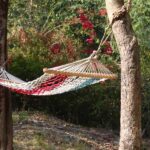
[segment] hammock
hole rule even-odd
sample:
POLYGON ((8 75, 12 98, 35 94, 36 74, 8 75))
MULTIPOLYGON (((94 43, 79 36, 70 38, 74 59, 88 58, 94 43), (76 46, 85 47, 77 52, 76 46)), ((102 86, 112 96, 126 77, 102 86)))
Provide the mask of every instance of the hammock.
POLYGON ((115 79, 116 75, 114 74, 104 66, 96 59, 87 58, 75 62, 60 66, 51 68, 47 68, 43 69, 44 73, 43 75, 36 79, 32 81, 26 82, 8 73, 5 69, 1 68, 0 73, 0 85, 10 89, 10 90, 20 94, 33 95, 43 96, 46 95, 54 95, 76 90, 83 88, 89 85, 95 84, 106 80, 109 79, 115 79))

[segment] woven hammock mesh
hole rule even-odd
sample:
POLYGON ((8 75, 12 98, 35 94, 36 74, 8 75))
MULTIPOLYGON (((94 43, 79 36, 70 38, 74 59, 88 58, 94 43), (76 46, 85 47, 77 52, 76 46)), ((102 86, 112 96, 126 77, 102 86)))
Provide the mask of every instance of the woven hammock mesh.
POLYGON ((1 68, 0 73, 0 85, 1 85, 8 88, 13 91, 21 94, 32 95, 37 95, 41 96, 46 95, 53 95, 80 89, 85 87, 89 85, 95 84, 99 82, 104 81, 108 79, 115 79, 116 75, 114 74, 97 60, 95 59, 91 59, 87 58, 89 59, 83 59, 75 62, 60 66, 52 68, 46 69, 44 69, 44 74, 38 78, 32 81, 26 82, 8 73, 5 69, 1 68))
POLYGON ((80 89, 93 84, 103 81, 107 80, 105 79, 97 79, 82 77, 70 76, 62 75, 46 74, 46 73, 44 74, 40 77, 32 81, 27 82, 23 81, 16 77, 8 73, 7 71, 3 70, 0 76, 0 85, 10 89, 10 90, 20 94, 33 95, 42 96, 59 94, 71 91, 80 89))

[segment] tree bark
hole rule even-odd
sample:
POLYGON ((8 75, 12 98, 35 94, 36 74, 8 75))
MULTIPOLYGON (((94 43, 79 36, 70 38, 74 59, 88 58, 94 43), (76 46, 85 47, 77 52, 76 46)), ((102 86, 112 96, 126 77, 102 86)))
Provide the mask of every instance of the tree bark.
MULTIPOLYGON (((0 150, 12 150, 12 134, 12 115, 11 104, 10 93, 5 89, 1 87, 0 88, 0 150)), ((8 0, 0 0, 0 65, 2 65, 7 59, 7 23, 8 5, 8 0)))
POLYGON ((141 85, 140 64, 140 49, 132 27, 130 17, 126 10, 123 14, 123 12, 114 19, 113 19, 117 11, 122 9, 124 4, 124 0, 105 0, 106 4, 107 11, 110 22, 113 20, 112 26, 113 33, 115 37, 118 47, 120 51, 121 63, 121 109, 120 130, 120 137, 119 150, 140 150, 141 148, 141 85))

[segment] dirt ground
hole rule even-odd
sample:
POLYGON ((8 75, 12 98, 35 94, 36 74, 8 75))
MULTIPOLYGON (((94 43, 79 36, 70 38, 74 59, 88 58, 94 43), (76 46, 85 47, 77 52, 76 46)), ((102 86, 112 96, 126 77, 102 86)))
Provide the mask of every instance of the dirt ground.
MULTIPOLYGON (((13 115, 14 127, 14 150, 117 150, 118 148, 118 144, 119 138, 116 134, 109 130, 104 129, 92 128, 88 128, 77 125, 71 124, 57 118, 40 113, 32 113, 22 112, 20 113, 14 113, 13 115)), ((150 149, 150 144, 149 142, 145 140, 145 145, 143 149, 147 150, 150 149)))

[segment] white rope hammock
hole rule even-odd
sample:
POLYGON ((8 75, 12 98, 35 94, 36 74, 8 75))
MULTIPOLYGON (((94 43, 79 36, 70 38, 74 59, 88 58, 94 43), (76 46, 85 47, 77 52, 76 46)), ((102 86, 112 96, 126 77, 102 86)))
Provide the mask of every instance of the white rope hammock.
POLYGON ((75 62, 60 66, 52 68, 49 68, 43 69, 44 73, 42 76, 32 81, 26 82, 10 74, 5 70, 1 67, 0 81, 0 85, 1 85, 8 88, 13 91, 21 94, 32 95, 37 95, 39 96, 60 94, 62 93, 80 89, 85 87, 89 85, 95 84, 108 79, 115 79, 116 75, 114 74, 97 60, 97 59, 92 58, 87 58, 75 62))

